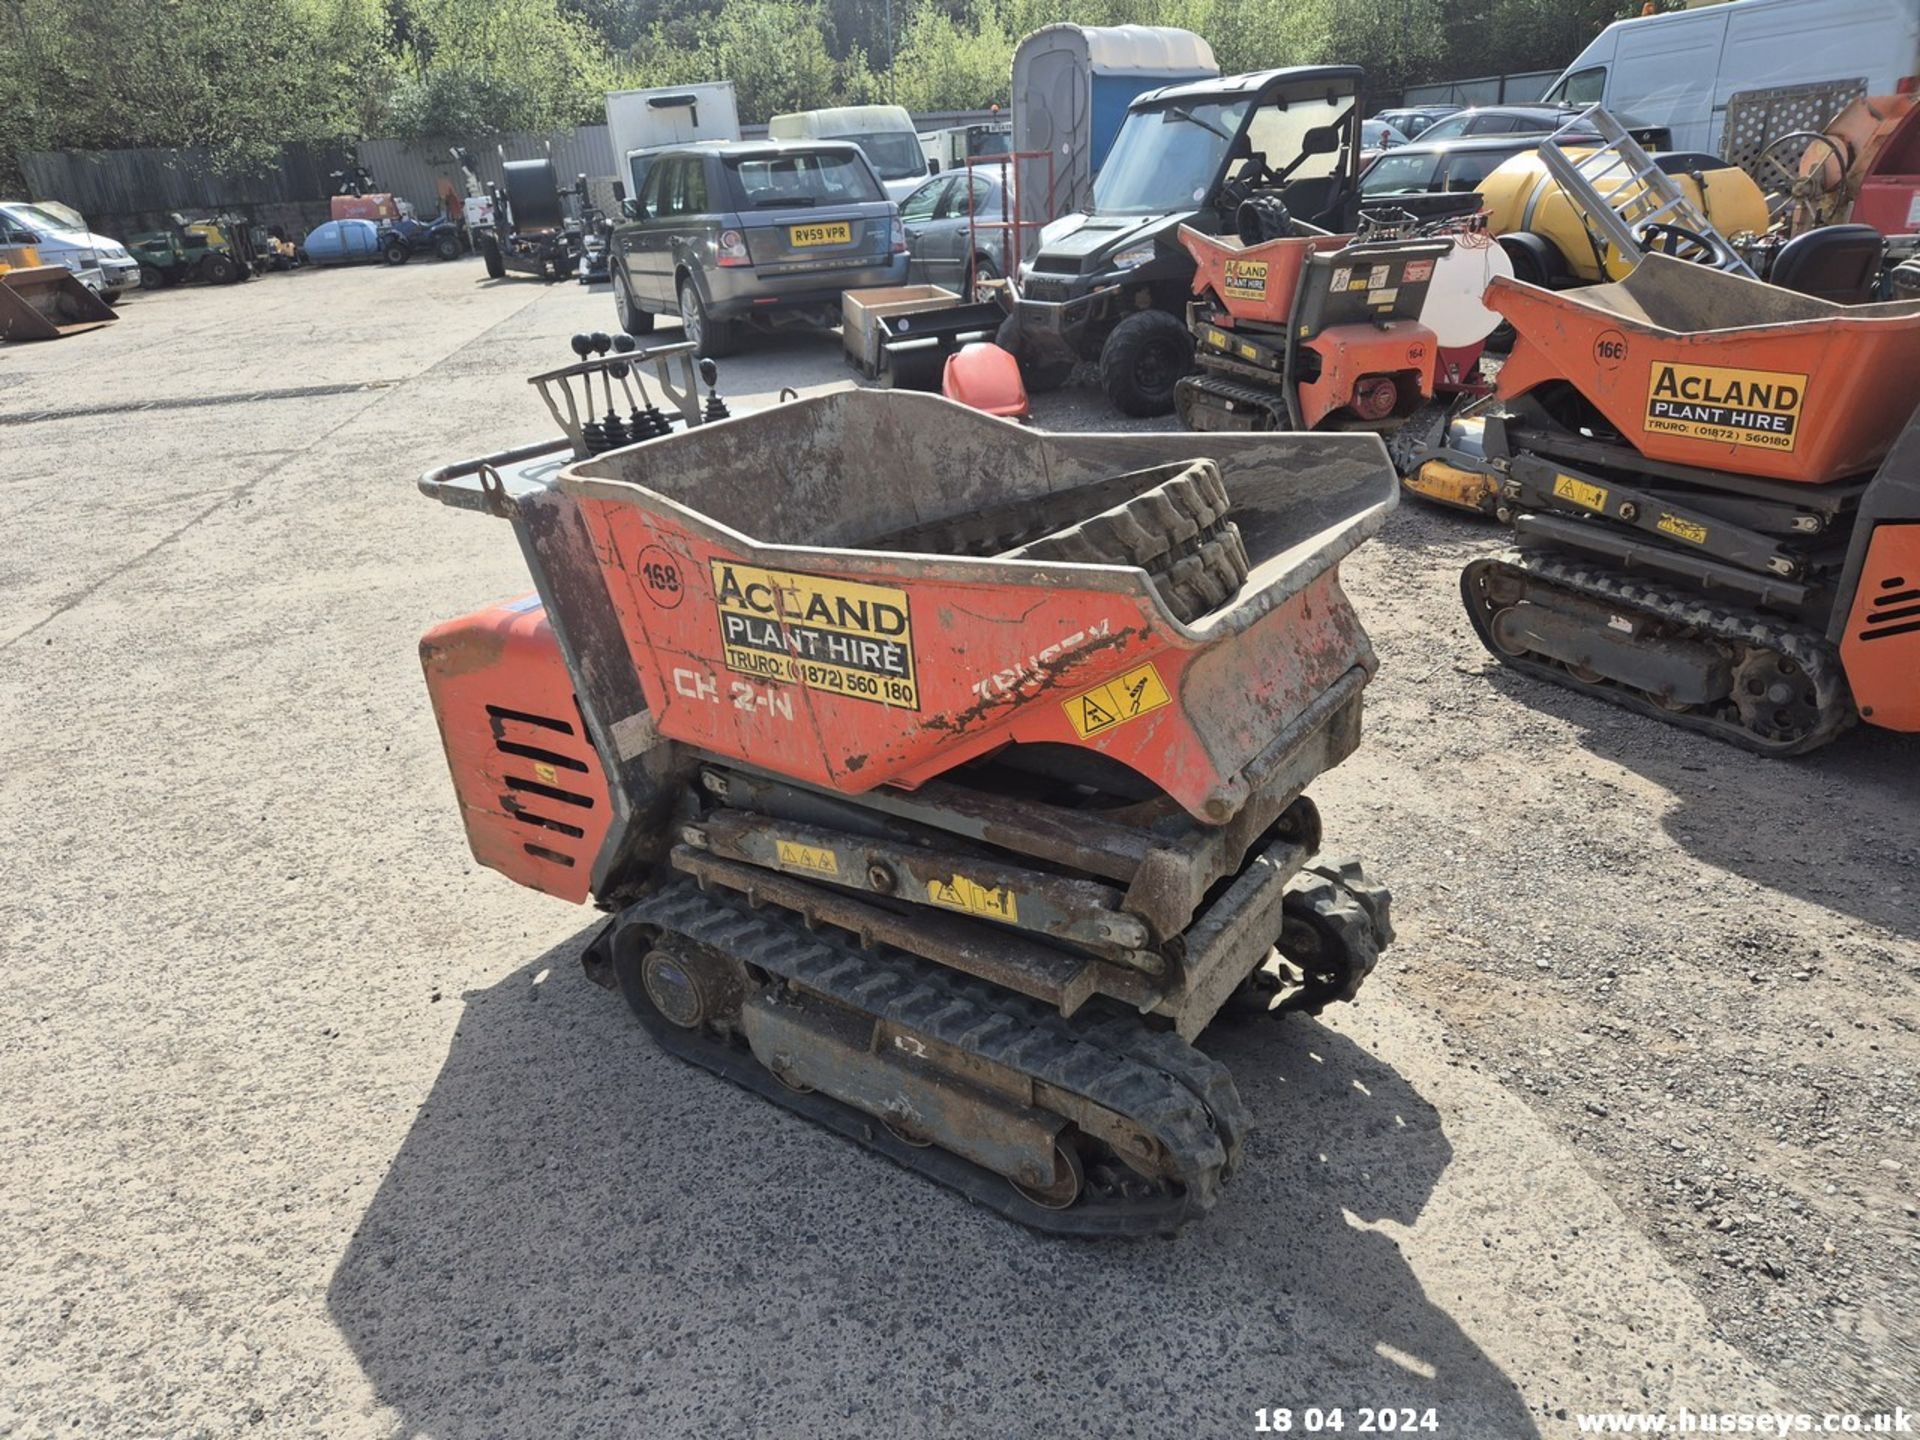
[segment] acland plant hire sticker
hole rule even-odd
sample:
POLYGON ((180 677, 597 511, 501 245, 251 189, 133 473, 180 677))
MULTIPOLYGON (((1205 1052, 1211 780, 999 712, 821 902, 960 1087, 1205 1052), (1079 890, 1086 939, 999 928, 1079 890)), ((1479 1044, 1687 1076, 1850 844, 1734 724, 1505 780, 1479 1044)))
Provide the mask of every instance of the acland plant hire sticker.
POLYGON ((1794 448, 1808 381, 1806 374, 1689 365, 1659 360, 1651 365, 1645 424, 1647 432, 1682 436, 1708 441, 1790 453, 1794 448))
POLYGON ((818 875, 837 876, 839 872, 837 857, 831 849, 781 839, 776 841, 776 851, 779 864, 784 868, 818 875))
POLYGON ((988 887, 962 874, 955 873, 949 880, 931 880, 927 882, 928 901, 937 906, 991 919, 1013 922, 1018 920, 1017 897, 1015 892, 1005 887, 988 887))
POLYGON ((1269 262, 1231 259, 1224 262, 1223 288, 1226 295, 1236 298, 1263 300, 1267 295, 1269 262))
POLYGON ((1061 702, 1067 717, 1081 740, 1094 738, 1122 724, 1170 703, 1171 697, 1152 662, 1137 667, 1118 678, 1061 702))
POLYGON ((725 666, 730 670, 766 680, 800 684, 810 689, 910 710, 919 708, 908 595, 900 589, 801 573, 771 570, 716 558, 710 564, 725 666))

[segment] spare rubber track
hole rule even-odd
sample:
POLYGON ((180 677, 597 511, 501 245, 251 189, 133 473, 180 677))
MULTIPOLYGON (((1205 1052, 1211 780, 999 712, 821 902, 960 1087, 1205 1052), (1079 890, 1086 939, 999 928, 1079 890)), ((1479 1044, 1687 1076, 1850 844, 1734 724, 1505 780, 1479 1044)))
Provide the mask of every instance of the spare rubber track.
POLYGON ((1462 596, 1475 630, 1488 652, 1515 669, 1681 727, 1709 734, 1757 754, 1780 757, 1802 755, 1827 743, 1854 724, 1857 716, 1837 651, 1822 633, 1758 611, 1718 605, 1682 588, 1647 581, 1635 574, 1546 551, 1518 551, 1470 563, 1461 574, 1462 596), (1741 649, 1770 651, 1794 662, 1814 681, 1820 720, 1806 736, 1777 742, 1714 714, 1669 710, 1642 692, 1612 681, 1584 682, 1558 664, 1507 655, 1493 641, 1490 630, 1493 611, 1479 591, 1479 579, 1497 567, 1649 615, 1700 636, 1721 640, 1741 649))
POLYGON ((743 1049, 643 1014, 649 1032, 666 1048, 959 1191, 975 1202, 1037 1229, 1079 1235, 1170 1234, 1209 1211, 1235 1163, 1249 1120, 1225 1069, 1169 1033, 1155 1034, 1133 1016, 1066 1019, 1044 1006, 889 947, 855 948, 769 907, 756 908, 688 882, 675 882, 627 907, 616 924, 638 923, 721 953, 854 1010, 986 1059, 1123 1115, 1158 1139, 1170 1155, 1181 1192, 1130 1199, 1089 1193, 1070 1209, 1051 1210, 1028 1201, 1003 1177, 938 1148, 907 1146, 867 1114, 821 1093, 790 1091, 743 1049))
POLYGON ((1196 621, 1236 594, 1249 571, 1249 561, 1239 529, 1228 517, 1229 500, 1215 463, 1201 459, 1162 484, 1110 508, 1001 553, 999 558, 1050 560, 1072 563, 1132 565, 1145 569, 1173 613, 1184 622, 1196 621))

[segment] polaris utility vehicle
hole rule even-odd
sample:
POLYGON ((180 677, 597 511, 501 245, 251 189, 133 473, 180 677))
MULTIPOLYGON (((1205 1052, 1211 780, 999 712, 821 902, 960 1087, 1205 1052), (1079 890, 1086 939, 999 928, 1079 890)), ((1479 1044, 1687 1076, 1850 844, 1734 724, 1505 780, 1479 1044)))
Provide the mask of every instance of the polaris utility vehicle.
POLYGON ((1077 360, 1098 361, 1102 387, 1115 407, 1132 416, 1171 412, 1177 382, 1190 369, 1193 341, 1183 318, 1196 265, 1176 236, 1183 224, 1210 235, 1235 228, 1238 208, 1250 199, 1325 231, 1345 230, 1356 206, 1364 75, 1355 65, 1284 68, 1178 84, 1137 97, 1095 181, 1090 211, 1063 216, 1042 230, 1037 254, 1020 268, 1017 307, 1002 330, 1001 343, 1020 357, 1030 390, 1046 390, 1064 382, 1077 360))

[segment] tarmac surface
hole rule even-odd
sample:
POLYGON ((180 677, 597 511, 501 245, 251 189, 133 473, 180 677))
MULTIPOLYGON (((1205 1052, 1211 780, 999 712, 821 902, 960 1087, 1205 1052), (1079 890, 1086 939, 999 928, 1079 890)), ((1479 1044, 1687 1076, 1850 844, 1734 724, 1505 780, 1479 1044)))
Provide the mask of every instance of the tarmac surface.
MULTIPOLYGON (((421 470, 554 432, 525 376, 569 361, 568 335, 613 324, 605 291, 483 278, 477 262, 417 263, 135 295, 107 331, 0 353, 0 793, 9 839, 0 907, 0 1149, 0 1435, 31 1436, 1236 1436, 1256 1433, 1256 1407, 1314 1408, 1413 1407, 1462 1440, 1572 1435, 1580 1410, 1761 1410, 1811 1393, 1709 1290, 1687 1245, 1665 1235, 1639 1145, 1591 1139, 1578 1097, 1538 1086, 1606 997, 1538 990, 1535 952, 1601 954, 1629 908, 1647 968, 1698 967, 1699 912, 1669 902, 1726 883, 1770 926, 1861 934, 1887 956, 1874 1014, 1913 1016, 1911 752, 1868 737, 1869 795, 1837 761, 1804 776, 1685 736, 1606 744, 1639 720, 1488 677, 1447 586, 1461 556, 1496 540, 1446 517, 1405 516, 1348 566, 1384 660, 1376 734, 1316 788, 1333 850, 1360 854, 1395 887, 1401 935, 1356 1007, 1209 1034, 1261 1125, 1215 1214, 1176 1241, 1086 1245, 1035 1237, 652 1048, 618 1000, 585 981, 576 959, 595 917, 485 872, 468 856, 415 651, 429 625, 531 588, 507 525, 421 498, 421 470), (1707 828, 1716 855, 1660 828, 1695 761, 1758 784, 1809 785, 1808 827, 1851 825, 1889 869, 1809 897, 1786 860, 1740 866, 1738 807, 1707 828), (1579 801, 1557 803, 1546 774, 1579 775, 1579 801), (1514 879, 1531 845, 1546 853, 1544 880, 1514 879)), ((793 334, 722 364, 721 391, 739 411, 850 382, 835 335, 793 334)), ((1912 1353, 1912 1316, 1863 1271, 1852 1295, 1795 1297, 1807 1316, 1858 1315, 1871 1343, 1838 1378, 1872 1390, 1912 1353)), ((1869 1208, 1897 1251, 1912 1169, 1879 1173, 1869 1208)), ((1042 401, 1040 425, 1111 425, 1092 390, 1042 401)), ((1914 1031, 1894 1029, 1879 1063, 1913 1082, 1914 1031)), ((1880 1150, 1912 1167, 1912 1120, 1880 1150)), ((1611 1106, 1655 1124, 1630 1091, 1611 1106)))

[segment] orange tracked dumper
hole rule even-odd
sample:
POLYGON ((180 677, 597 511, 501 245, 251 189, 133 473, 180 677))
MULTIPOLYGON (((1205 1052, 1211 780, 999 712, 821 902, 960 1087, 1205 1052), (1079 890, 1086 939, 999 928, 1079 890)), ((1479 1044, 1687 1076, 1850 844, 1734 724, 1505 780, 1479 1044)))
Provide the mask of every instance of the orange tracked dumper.
POLYGON ((1896 731, 1920 731, 1920 369, 1920 301, 1845 306, 1659 255, 1648 255, 1623 282, 1563 293, 1497 279, 1487 302, 1511 321, 1517 337, 1491 409, 1455 419, 1406 480, 1415 494, 1493 513, 1514 528, 1520 553, 1467 566, 1462 591, 1473 624, 1492 653, 1513 667, 1769 755, 1798 755, 1826 743, 1857 719, 1896 731))
MULTIPOLYGON (((1223 1008, 1309 1011, 1354 995, 1391 935, 1388 894, 1351 863, 1326 861, 1307 784, 1353 751, 1374 653, 1338 582, 1339 560, 1380 525, 1397 492, 1383 446, 1372 436, 1043 435, 928 395, 857 390, 727 420, 684 405, 661 436, 587 458, 565 440, 434 471, 421 484, 434 498, 511 520, 537 592, 435 628, 421 644, 429 686, 474 855, 519 882, 610 913, 585 955, 589 976, 619 991, 661 1046, 1026 1224, 1083 1236, 1168 1232, 1210 1209, 1240 1160, 1249 1118, 1226 1071, 1193 1043, 1223 1008)), ((627 383, 617 359, 576 365, 549 382, 627 383)))

